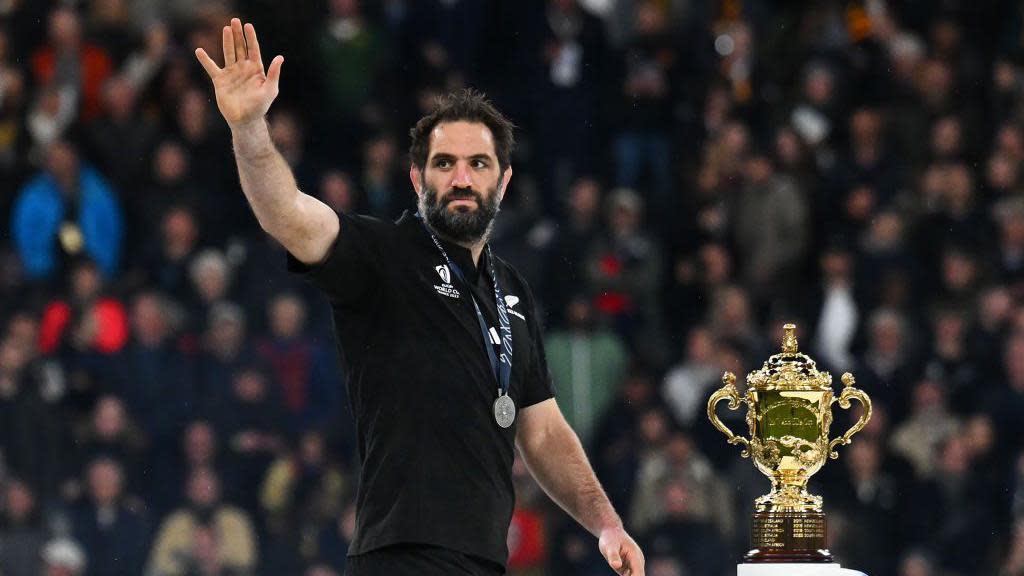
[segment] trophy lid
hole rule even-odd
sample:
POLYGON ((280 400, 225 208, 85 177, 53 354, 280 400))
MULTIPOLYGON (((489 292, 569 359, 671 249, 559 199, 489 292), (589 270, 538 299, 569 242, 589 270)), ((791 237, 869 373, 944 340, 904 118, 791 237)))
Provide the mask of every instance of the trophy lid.
POLYGON ((795 332, 796 328, 795 324, 784 324, 783 329, 784 333, 781 352, 771 356, 760 369, 750 373, 747 377, 748 387, 757 390, 830 390, 832 378, 829 372, 819 372, 813 359, 798 351, 798 344, 795 332))

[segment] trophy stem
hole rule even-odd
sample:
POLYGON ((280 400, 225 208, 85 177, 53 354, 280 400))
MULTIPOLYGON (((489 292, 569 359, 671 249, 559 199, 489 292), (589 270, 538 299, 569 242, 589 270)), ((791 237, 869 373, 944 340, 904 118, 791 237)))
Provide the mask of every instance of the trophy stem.
POLYGON ((772 476, 772 492, 757 499, 755 503, 757 512, 780 512, 809 513, 822 512, 822 497, 808 493, 806 489, 807 477, 797 477, 779 478, 772 476))

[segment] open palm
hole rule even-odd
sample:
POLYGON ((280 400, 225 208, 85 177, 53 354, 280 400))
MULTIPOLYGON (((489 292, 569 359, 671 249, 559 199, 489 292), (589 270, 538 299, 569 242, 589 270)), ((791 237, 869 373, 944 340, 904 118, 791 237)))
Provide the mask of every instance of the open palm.
POLYGON ((213 81, 219 110, 230 126, 241 125, 264 116, 278 93, 280 74, 284 58, 278 54, 264 71, 259 45, 253 25, 248 23, 243 26, 239 18, 233 18, 229 26, 223 28, 222 35, 224 58, 224 68, 219 67, 203 48, 197 48, 195 52, 197 58, 213 81))

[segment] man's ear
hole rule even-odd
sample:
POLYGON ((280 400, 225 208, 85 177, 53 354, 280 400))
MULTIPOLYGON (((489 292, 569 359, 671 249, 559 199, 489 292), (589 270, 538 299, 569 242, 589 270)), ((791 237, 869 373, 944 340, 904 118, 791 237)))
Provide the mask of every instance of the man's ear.
POLYGON ((422 193, 421 187, 422 181, 422 171, 413 163, 410 167, 409 176, 417 196, 422 193))
POLYGON ((512 176, 512 167, 508 166, 504 170, 499 188, 499 199, 503 198, 504 195, 507 190, 509 182, 512 176))

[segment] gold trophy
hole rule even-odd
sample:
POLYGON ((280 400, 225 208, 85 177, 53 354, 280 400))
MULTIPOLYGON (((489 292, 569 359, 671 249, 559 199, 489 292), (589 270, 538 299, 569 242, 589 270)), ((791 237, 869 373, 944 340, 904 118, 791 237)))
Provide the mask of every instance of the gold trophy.
POLYGON ((851 437, 865 426, 871 417, 872 409, 870 398, 862 391, 854 387, 854 377, 849 373, 842 374, 843 390, 837 398, 833 394, 831 374, 817 370, 814 360, 799 352, 793 324, 785 324, 782 353, 771 356, 760 369, 747 375, 747 391, 741 396, 735 385, 735 374, 724 372, 722 387, 712 394, 708 402, 708 416, 714 426, 728 437, 728 444, 743 444, 742 457, 752 457, 756 468, 771 479, 771 493, 757 498, 751 533, 752 549, 746 556, 745 562, 828 563, 833 561, 826 544, 826 526, 821 497, 807 492, 808 479, 823 466, 827 458, 837 459, 836 447, 851 443, 851 437), (831 404, 837 403, 844 409, 850 409, 851 400, 858 400, 865 409, 858 421, 842 436, 829 440, 829 430, 832 420, 831 404), (742 402, 747 405, 746 421, 749 427, 750 438, 735 435, 716 415, 716 405, 726 399, 730 410, 737 410, 742 402))

